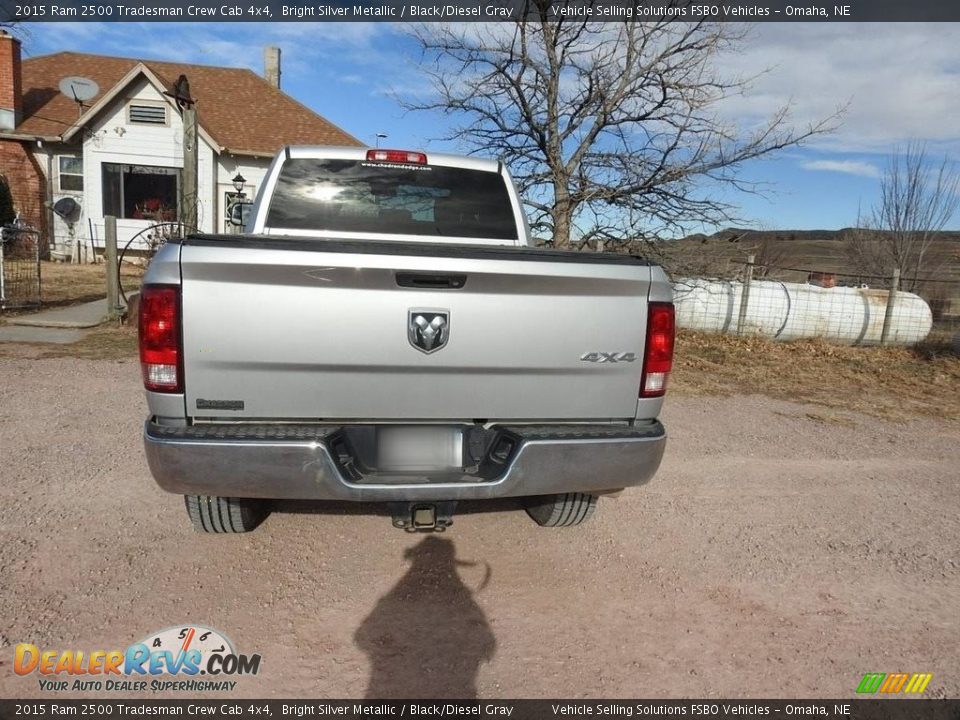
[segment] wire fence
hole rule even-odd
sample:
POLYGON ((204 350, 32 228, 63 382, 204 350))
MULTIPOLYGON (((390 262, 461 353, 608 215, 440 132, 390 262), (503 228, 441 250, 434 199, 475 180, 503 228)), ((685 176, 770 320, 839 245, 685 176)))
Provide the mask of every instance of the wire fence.
POLYGON ((41 302, 41 233, 37 230, 19 224, 0 226, 0 310, 38 307, 41 302))
POLYGON ((905 292, 898 270, 888 277, 828 272, 804 268, 783 267, 755 262, 752 255, 745 260, 732 264, 735 269, 727 278, 682 277, 673 279, 678 327, 703 331, 786 340, 817 338, 848 345, 914 345, 932 339, 960 344, 960 280, 933 280, 909 283, 916 292, 905 292))

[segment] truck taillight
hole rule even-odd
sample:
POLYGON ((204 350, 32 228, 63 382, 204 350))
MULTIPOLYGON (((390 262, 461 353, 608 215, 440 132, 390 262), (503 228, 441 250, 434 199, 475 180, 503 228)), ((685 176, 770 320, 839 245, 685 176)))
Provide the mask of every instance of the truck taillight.
POLYGON ((139 310, 139 349, 144 385, 148 391, 166 393, 179 393, 183 391, 181 335, 180 288, 175 285, 145 285, 141 292, 139 310))
POLYGON ((367 152, 366 157, 367 161, 372 162, 406 163, 411 164, 427 164, 427 158, 424 152, 405 151, 401 150, 372 149, 367 152))
POLYGON ((652 302, 649 304, 643 369, 639 397, 656 397, 664 395, 673 358, 675 334, 675 318, 673 303, 652 302))

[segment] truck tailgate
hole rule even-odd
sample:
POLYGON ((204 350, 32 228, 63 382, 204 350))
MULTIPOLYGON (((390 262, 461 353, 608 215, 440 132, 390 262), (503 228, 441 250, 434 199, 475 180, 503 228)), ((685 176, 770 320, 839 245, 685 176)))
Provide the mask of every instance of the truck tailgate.
POLYGON ((349 242, 318 240, 218 236, 185 240, 181 249, 185 398, 187 415, 195 418, 396 421, 604 420, 634 418, 641 370, 651 269, 644 261, 623 256, 594 256, 527 249, 487 248, 444 244, 349 242), (421 334, 410 326, 419 321, 421 334))

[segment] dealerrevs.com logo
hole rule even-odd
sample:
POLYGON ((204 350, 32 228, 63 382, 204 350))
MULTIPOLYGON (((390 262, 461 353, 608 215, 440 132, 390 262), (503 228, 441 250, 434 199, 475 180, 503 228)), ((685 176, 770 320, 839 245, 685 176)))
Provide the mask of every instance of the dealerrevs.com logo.
POLYGON ((239 654, 226 636, 212 628, 196 625, 185 625, 156 632, 122 650, 43 650, 32 644, 20 643, 14 649, 14 672, 22 677, 37 673, 40 691, 107 691, 134 692, 234 690, 238 683, 233 677, 259 674, 261 656, 257 654, 239 654))

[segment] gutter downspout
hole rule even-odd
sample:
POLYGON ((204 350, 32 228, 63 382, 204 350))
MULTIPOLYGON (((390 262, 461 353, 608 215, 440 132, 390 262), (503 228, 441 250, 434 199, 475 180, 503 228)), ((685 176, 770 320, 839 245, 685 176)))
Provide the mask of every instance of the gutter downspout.
POLYGON ((46 250, 44 254, 45 259, 49 259, 54 245, 55 234, 54 236, 55 220, 53 210, 53 176, 52 155, 48 149, 43 144, 44 140, 38 137, 36 141, 38 149, 43 150, 45 155, 46 162, 45 179, 45 210, 48 232, 48 240, 46 250))

